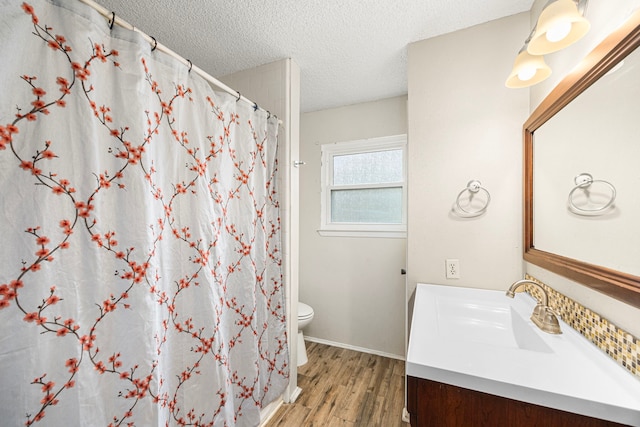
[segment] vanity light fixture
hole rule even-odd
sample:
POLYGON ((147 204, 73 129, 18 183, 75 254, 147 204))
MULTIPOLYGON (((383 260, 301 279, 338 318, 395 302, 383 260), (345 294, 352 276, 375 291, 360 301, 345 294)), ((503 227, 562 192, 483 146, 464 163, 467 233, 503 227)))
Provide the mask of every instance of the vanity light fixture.
POLYGON ((551 73, 551 69, 545 62, 543 56, 535 55, 531 55, 527 50, 527 42, 521 50, 515 60, 513 68, 506 82, 507 88, 524 88, 538 83, 546 79, 551 73))
POLYGON ((584 36, 590 28, 589 22, 584 18, 584 13, 588 0, 550 0, 544 8, 535 26, 515 60, 513 68, 506 82, 507 88, 525 88, 541 82, 551 75, 551 70, 546 64, 542 55, 560 50, 572 44, 584 36))
POLYGON ((583 37, 590 30, 590 23, 584 16, 587 0, 550 0, 541 13, 538 19, 535 30, 527 49, 530 54, 535 55, 543 55, 555 52, 571 45, 583 37))

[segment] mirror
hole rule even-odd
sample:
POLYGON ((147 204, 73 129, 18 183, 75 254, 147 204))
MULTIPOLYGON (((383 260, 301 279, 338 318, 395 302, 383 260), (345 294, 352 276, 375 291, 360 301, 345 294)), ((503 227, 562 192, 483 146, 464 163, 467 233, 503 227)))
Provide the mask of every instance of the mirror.
POLYGON ((640 198, 637 193, 640 182, 640 133, 636 125, 640 115, 640 24, 640 10, 631 19, 602 42, 583 62, 554 89, 533 113, 524 126, 524 259, 549 270, 640 308, 640 245, 636 242, 640 231, 640 198))

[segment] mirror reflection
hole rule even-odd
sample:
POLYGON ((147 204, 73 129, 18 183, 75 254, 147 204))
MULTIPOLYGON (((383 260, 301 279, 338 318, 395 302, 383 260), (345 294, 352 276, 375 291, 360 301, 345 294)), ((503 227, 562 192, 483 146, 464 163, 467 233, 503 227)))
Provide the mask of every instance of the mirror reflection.
POLYGON ((610 71, 535 131, 533 148, 534 234, 534 242, 537 249, 640 276, 640 245, 636 242, 640 231, 640 128, 640 52, 636 50, 610 71), (589 186, 589 176, 594 180, 589 186))

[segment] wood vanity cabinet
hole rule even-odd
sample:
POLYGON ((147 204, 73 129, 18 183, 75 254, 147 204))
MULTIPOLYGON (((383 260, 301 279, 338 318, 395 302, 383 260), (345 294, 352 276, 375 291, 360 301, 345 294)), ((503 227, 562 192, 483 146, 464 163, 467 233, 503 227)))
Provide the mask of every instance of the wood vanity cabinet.
POLYGON ((617 423, 518 401, 489 394, 433 381, 407 376, 408 397, 407 408, 410 415, 411 427, 597 427, 605 427, 624 426, 617 423))

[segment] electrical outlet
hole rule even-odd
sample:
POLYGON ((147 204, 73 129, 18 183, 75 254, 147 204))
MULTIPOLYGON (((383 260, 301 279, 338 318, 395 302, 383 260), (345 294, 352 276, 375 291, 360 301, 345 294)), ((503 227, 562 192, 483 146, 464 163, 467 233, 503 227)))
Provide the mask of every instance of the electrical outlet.
POLYGON ((457 259, 446 259, 446 278, 449 279, 459 279, 460 277, 460 273, 459 260, 457 259))

